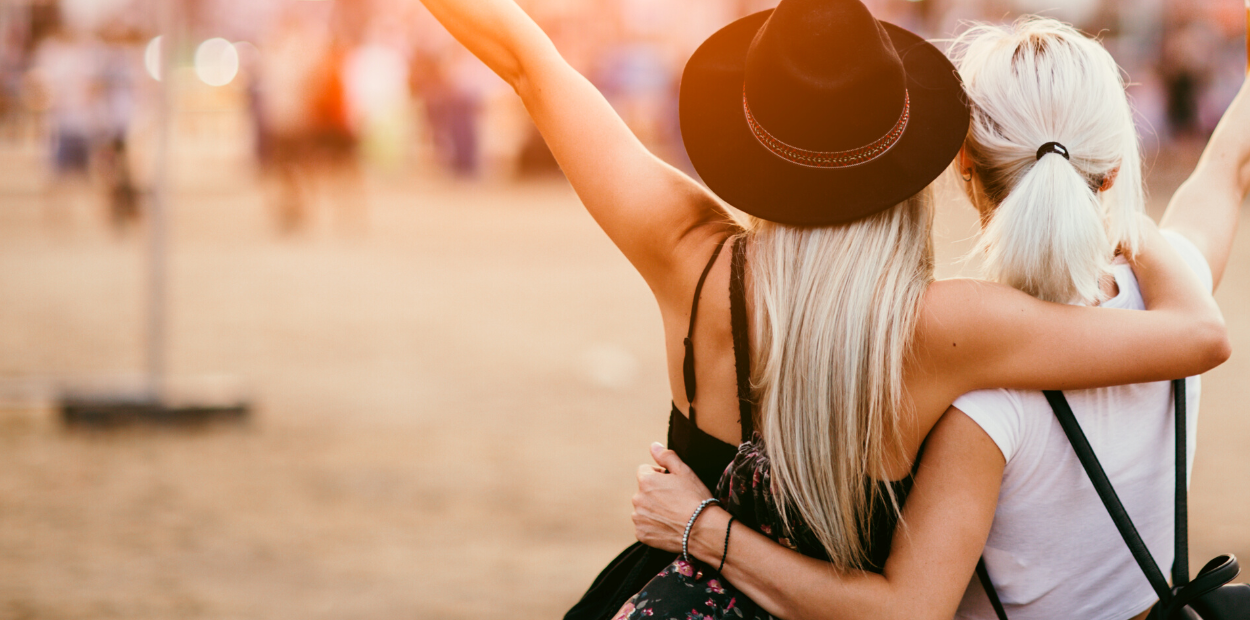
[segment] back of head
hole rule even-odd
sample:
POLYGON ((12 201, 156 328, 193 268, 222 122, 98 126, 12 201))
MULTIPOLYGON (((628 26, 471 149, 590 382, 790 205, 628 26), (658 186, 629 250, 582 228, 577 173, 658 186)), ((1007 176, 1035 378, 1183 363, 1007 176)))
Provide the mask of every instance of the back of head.
POLYGON ((977 25, 958 37, 950 52, 964 80, 972 108, 972 124, 965 145, 992 211, 977 248, 984 256, 986 277, 1012 286, 1044 300, 1068 303, 1100 301, 1099 279, 1106 273, 1117 248, 1131 255, 1136 249, 1139 235, 1137 215, 1143 209, 1140 148, 1120 72, 1111 55, 1097 42, 1056 20, 1030 17, 1008 26, 977 25), (1057 142, 1064 148, 1039 151, 1043 144, 1057 142), (1115 182, 1112 192, 1099 191, 1107 180, 1115 182))

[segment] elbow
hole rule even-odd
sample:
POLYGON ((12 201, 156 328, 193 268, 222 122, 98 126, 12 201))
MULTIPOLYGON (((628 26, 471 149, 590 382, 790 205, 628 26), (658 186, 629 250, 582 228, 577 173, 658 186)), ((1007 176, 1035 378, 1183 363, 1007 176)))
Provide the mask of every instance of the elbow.
POLYGON ((546 76, 550 76, 555 67, 568 66, 549 40, 544 40, 545 46, 523 46, 516 44, 506 46, 501 52, 496 65, 492 68, 528 106, 540 93, 544 82, 549 82, 546 76))
POLYGON ((532 81, 527 73, 523 64, 514 53, 508 57, 508 62, 502 63, 496 70, 497 75, 508 84, 515 93, 523 99, 533 87, 532 81))
POLYGON ((1232 353, 1232 344, 1226 330, 1221 323, 1220 334, 1212 348, 1212 359, 1211 357, 1212 368, 1221 365, 1231 357, 1232 353))
POLYGON ((511 88, 517 96, 518 96, 524 101, 528 100, 529 93, 532 89, 531 81, 519 67, 515 67, 510 70, 501 70, 498 74, 511 88))
POLYGON ((1200 373, 1205 372, 1221 365, 1231 357, 1232 351, 1232 345, 1226 326, 1221 316, 1211 320, 1205 321, 1198 331, 1195 341, 1201 344, 1202 356, 1200 373))

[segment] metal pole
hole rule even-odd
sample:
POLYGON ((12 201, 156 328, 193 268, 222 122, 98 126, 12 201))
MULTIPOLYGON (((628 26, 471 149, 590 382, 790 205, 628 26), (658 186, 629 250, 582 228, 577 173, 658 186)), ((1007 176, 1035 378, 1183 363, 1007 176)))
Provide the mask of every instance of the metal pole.
POLYGON ((149 239, 146 343, 147 347, 147 390, 149 398, 162 403, 165 397, 167 366, 166 352, 167 308, 168 213, 171 193, 170 170, 172 110, 175 88, 172 67, 174 63, 179 32, 178 2, 173 0, 156 0, 161 38, 160 67, 161 81, 157 115, 158 119, 153 187, 148 212, 148 235, 149 239))

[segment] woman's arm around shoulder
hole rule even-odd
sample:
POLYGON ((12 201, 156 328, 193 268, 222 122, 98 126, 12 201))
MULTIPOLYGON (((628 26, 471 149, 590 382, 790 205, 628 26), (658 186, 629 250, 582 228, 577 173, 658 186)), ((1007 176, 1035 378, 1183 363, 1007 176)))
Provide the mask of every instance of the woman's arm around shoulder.
POLYGON ((1166 380, 1200 374, 1226 361, 1232 351, 1220 309, 1154 225, 1146 227, 1146 236, 1135 263, 1148 304, 1148 311, 1095 308, 1044 302, 1006 286, 975 280, 947 280, 934 283, 926 295, 917 329, 917 353, 924 370, 942 379, 954 395, 991 387, 1067 390, 1166 380))
MULTIPOLYGON (((772 615, 791 620, 837 620, 869 617, 887 620, 947 620, 952 617, 972 575, 991 526, 1005 462, 995 442, 971 419, 953 407, 931 431, 913 489, 904 506, 902 524, 894 535, 891 552, 883 574, 858 571, 839 573, 829 564, 787 549, 761 534, 737 523, 732 528, 723 572, 725 578, 772 615)), ((671 474, 657 473, 654 467, 640 469, 640 492, 635 498, 635 524, 641 541, 660 548, 679 550, 685 520, 707 491, 672 452, 662 452, 656 458, 671 474)), ((692 554, 709 565, 720 564, 730 514, 718 508, 709 508, 695 523, 689 546, 692 554)))
POLYGON ((561 57, 551 40, 513 0, 421 0, 449 32, 516 90, 568 179, 593 217, 643 276, 660 299, 685 300, 689 293, 689 280, 707 258, 707 245, 730 229, 729 218, 719 201, 707 190, 648 151, 625 124, 598 90, 561 57))

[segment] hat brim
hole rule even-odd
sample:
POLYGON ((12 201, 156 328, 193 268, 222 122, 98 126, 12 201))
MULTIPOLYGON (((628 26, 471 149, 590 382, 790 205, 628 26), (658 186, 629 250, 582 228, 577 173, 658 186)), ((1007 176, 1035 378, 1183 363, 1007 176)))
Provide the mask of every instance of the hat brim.
POLYGON ((680 124, 686 150, 698 174, 712 191, 735 208, 773 222, 804 226, 832 225, 852 221, 889 208, 920 192, 942 173, 956 155, 968 131, 970 115, 958 71, 941 51, 915 34, 886 22, 881 22, 905 67, 912 112, 903 136, 888 152, 873 161, 847 168, 829 169, 800 166, 782 159, 765 148, 752 133, 746 119, 742 99, 747 52, 760 29, 773 11, 769 10, 733 22, 705 41, 689 60, 683 75, 680 93, 680 124))

